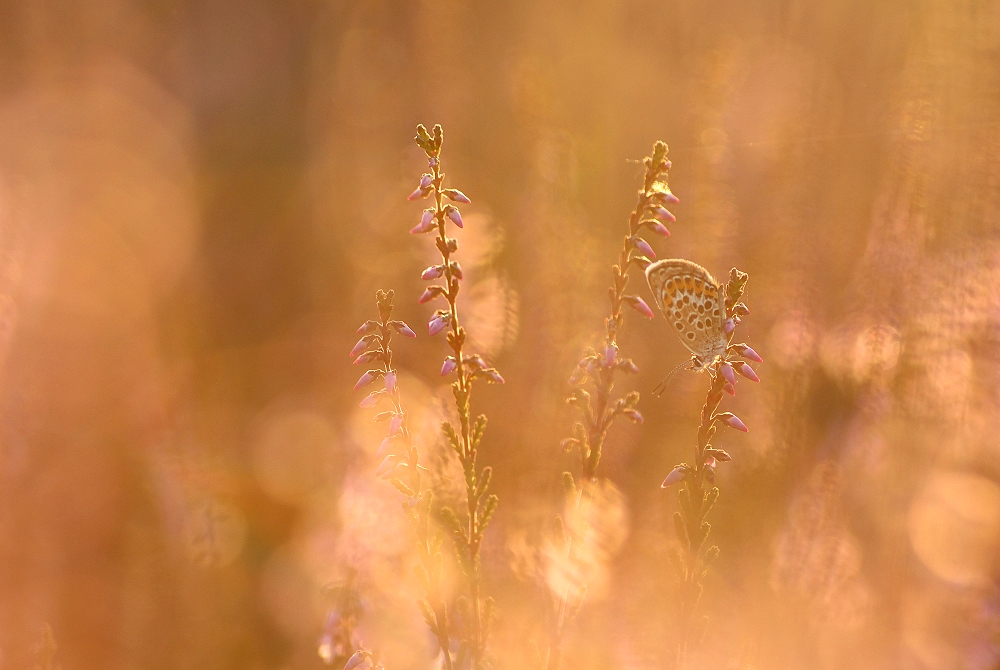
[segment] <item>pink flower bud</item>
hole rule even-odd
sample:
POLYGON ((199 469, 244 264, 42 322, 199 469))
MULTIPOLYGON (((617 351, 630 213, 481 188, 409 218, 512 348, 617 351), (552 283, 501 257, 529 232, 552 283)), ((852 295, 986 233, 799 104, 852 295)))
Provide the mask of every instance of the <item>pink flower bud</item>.
POLYGON ((377 351, 370 351, 365 353, 364 353, 357 357, 354 362, 355 365, 366 364, 374 360, 378 360, 382 358, 381 352, 377 351))
POLYGON ((651 259, 657 258, 656 257, 655 253, 649 244, 641 237, 635 237, 633 240, 633 244, 642 254, 651 259))
POLYGON ((739 350, 740 355, 744 357, 759 363, 763 362, 762 358, 751 348, 748 346, 742 346, 739 350))
POLYGON ((463 363, 474 370, 483 370, 488 367, 484 359, 478 354, 463 357, 463 363))
POLYGON ((391 448, 395 441, 394 436, 387 436, 380 445, 376 455, 377 458, 383 458, 388 455, 390 455, 391 448))
POLYGON ((362 665, 365 661, 369 661, 368 656, 362 651, 357 651, 349 659, 344 667, 344 670, 352 670, 362 665))
POLYGON ((671 471, 663 481, 660 488, 666 488, 674 484, 681 482, 687 475, 688 469, 685 467, 678 465, 671 471))
POLYGON ((735 329, 736 325, 733 319, 730 318, 725 321, 724 326, 724 333, 727 335, 731 334, 735 329))
POLYGON ((720 368, 722 375, 726 380, 730 384, 735 384, 735 375, 732 366, 728 363, 723 363, 720 368))
POLYGON ((398 433, 403 423, 403 414, 399 413, 394 413, 392 416, 389 427, 389 435, 394 435, 398 433))
POLYGON ((734 416, 729 416, 724 420, 727 425, 742 432, 748 432, 748 428, 738 417, 734 416))
POLYGON ((445 269, 443 265, 437 265, 426 268, 421 275, 421 279, 428 280, 437 279, 443 275, 445 269))
POLYGON ((395 321, 391 323, 392 327, 398 331, 401 334, 407 337, 413 338, 417 337, 416 336, 415 332, 405 323, 401 321, 395 321))
POLYGON ((622 359, 617 362, 616 367, 620 369, 628 374, 637 374, 639 370, 632 360, 628 359, 622 359))
POLYGON ((421 177, 419 184, 420 189, 425 189, 430 187, 432 183, 432 179, 433 179, 432 175, 428 173, 424 173, 421 177))
POLYGON ((418 304, 424 304, 443 294, 444 292, 444 288, 440 286, 431 286, 425 290, 418 300, 418 304))
POLYGON ((389 393, 393 393, 395 389, 396 379, 396 373, 393 371, 389 371, 384 375, 385 383, 385 388, 389 393))
POLYGON ((458 209, 453 206, 449 205, 446 209, 446 215, 457 227, 462 228, 464 227, 461 215, 458 209))
POLYGON ((724 391, 731 396, 736 396, 734 385, 727 381, 724 385, 723 388, 724 391))
POLYGON ((355 385, 353 390, 357 390, 369 384, 375 380, 378 376, 378 371, 373 370, 369 370, 361 376, 361 377, 355 385))
POLYGON ((671 212, 666 209, 658 206, 651 209, 651 213, 658 219, 662 221, 676 222, 676 218, 671 212))
POLYGON ((717 466, 717 462, 715 458, 710 456, 705 460, 704 465, 708 467, 713 469, 717 466))
POLYGON ((396 454, 390 454, 384 458, 375 471, 375 477, 381 477, 393 471, 399 463, 400 456, 396 454))
POLYGON ((454 201, 466 204, 471 204, 471 200, 462 192, 456 189, 445 189, 442 193, 449 198, 454 201))
POLYGON ((357 333, 360 335, 365 335, 374 332, 377 328, 379 324, 376 321, 370 320, 367 321, 358 328, 357 333))
POLYGON ((418 187, 407 197, 407 200, 412 201, 428 196, 429 189, 422 189, 418 187))
POLYGON ((360 339, 352 349, 349 356, 353 358, 361 353, 365 350, 372 339, 370 336, 365 336, 360 339))
POLYGON ((428 332, 430 336, 434 336, 444 330, 448 324, 449 318, 440 314, 431 319, 428 324, 428 332))
POLYGON ((360 402, 359 407, 367 409, 373 408, 377 403, 378 399, 381 394, 380 390, 372 393, 367 396, 360 402))
POLYGON ((424 209, 420 222, 414 227, 410 231, 411 234, 420 234, 429 232, 435 229, 434 218, 434 209, 424 209))
POLYGON ((483 373, 487 380, 491 383, 500 384, 504 384, 505 382, 504 378, 500 375, 498 371, 494 369, 488 369, 483 371, 483 373))
POLYGON ((628 418, 632 421, 637 424, 643 424, 644 419, 641 413, 634 409, 628 408, 623 411, 623 415, 628 418))
POLYGON ((624 296, 623 299, 634 309, 647 318, 654 318, 654 314, 646 302, 640 296, 624 296))
POLYGON ((605 364, 609 367, 613 366, 616 360, 617 354, 617 347, 612 344, 607 346, 605 350, 605 364))
POLYGON ((454 357, 448 356, 444 361, 441 370, 441 376, 446 376, 451 373, 456 369, 457 365, 456 361, 454 357))
POLYGON ((666 237, 670 237, 670 232, 663 224, 656 221, 650 221, 646 224, 650 229, 651 231, 659 235, 666 237))
POLYGON ((748 308, 744 303, 740 302, 734 306, 733 310, 737 315, 742 316, 746 316, 750 314, 750 310, 748 308))
POLYGON ((738 362, 734 364, 737 372, 741 375, 755 382, 761 381, 752 368, 747 364, 743 362, 738 362))
MULTIPOLYGON (((672 193, 668 191, 664 191, 658 193, 654 196, 656 200, 668 204, 674 204, 679 203, 679 199, 672 193)), ((669 168, 669 161, 668 166, 669 168)))

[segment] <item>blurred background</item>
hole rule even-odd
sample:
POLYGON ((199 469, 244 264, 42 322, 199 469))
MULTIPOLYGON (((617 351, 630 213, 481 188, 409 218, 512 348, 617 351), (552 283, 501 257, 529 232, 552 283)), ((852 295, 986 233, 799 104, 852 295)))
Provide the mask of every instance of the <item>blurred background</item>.
MULTIPOLYGON (((725 670, 942 669, 994 670, 1000 666, 1000 6, 992 0, 623 0, 393 1, 363 0, 1 0, 0 5, 0 668, 61 668, 299 669, 323 667, 316 648, 327 612, 348 587, 363 609, 359 633, 392 670, 432 668, 434 647, 415 606, 412 542, 394 489, 373 476, 381 433, 350 388, 360 373, 348 357, 359 323, 375 316, 374 290, 395 288, 397 311, 421 336, 397 343, 400 386, 442 496, 460 483, 436 430, 450 393, 438 374, 445 343, 427 336, 418 273, 435 259, 429 240, 407 235, 422 206, 405 200, 427 163, 412 141, 416 123, 443 123, 448 183, 470 195, 458 256, 468 275, 461 307, 475 348, 500 369, 508 383, 478 389, 473 408, 491 416, 480 461, 493 466, 501 505, 484 550, 487 586, 501 612, 492 644, 499 668, 531 668, 544 653, 553 586, 566 576, 552 548, 551 522, 562 506, 559 473, 575 463, 557 447, 576 417, 564 403, 569 375, 585 346, 599 341, 610 274, 653 140, 670 144, 671 188, 681 199, 672 238, 651 240, 660 257, 689 257, 722 278, 733 265, 750 274, 742 338, 764 356, 760 385, 744 382, 725 406, 743 417, 751 433, 723 432, 717 443, 735 456, 720 472, 712 536, 723 552, 707 580, 703 608, 712 625, 693 667, 725 670)), ((630 314, 620 344, 643 371, 618 390, 640 389, 643 426, 616 424, 603 451, 603 487, 584 564, 571 577, 589 583, 588 602, 567 635, 567 668, 670 668, 672 514, 678 502, 659 482, 691 449, 707 379, 691 372, 678 375, 659 399, 648 391, 687 355, 661 316, 650 322, 630 314)))

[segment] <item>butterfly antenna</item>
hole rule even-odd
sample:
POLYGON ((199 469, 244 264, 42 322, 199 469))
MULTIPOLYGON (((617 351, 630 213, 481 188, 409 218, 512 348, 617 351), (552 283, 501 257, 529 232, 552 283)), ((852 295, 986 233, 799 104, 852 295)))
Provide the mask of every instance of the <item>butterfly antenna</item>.
POLYGON ((654 389, 653 393, 656 397, 660 397, 664 393, 669 382, 683 369, 691 369, 692 361, 688 360, 680 364, 671 370, 659 383, 654 389))

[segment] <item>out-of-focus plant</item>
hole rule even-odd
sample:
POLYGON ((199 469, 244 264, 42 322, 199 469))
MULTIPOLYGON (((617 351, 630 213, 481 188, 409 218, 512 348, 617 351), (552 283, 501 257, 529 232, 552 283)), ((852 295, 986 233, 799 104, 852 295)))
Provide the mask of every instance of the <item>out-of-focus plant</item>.
MULTIPOLYGON (((376 296, 379 319, 366 321, 358 330, 361 338, 350 353, 356 365, 369 364, 374 366, 364 373, 355 386, 355 391, 382 378, 385 387, 372 392, 360 402, 362 408, 373 408, 386 399, 392 407, 374 416, 376 422, 388 422, 388 431, 376 454, 382 459, 375 473, 380 478, 390 480, 392 484, 405 498, 402 506, 415 531, 417 552, 420 563, 414 568, 423 589, 423 596, 418 602, 423 617, 438 641, 445 669, 451 670, 452 664, 446 604, 441 591, 442 556, 440 550, 443 538, 432 521, 433 492, 422 485, 418 451, 413 441, 401 400, 396 371, 392 366, 391 340, 394 333, 415 337, 414 331, 404 322, 392 319, 394 292, 378 290, 376 296)), ((320 654, 325 659, 321 642, 320 654)), ((371 657, 364 656, 361 663, 371 657)))
MULTIPOLYGON (((668 146, 660 140, 653 145, 652 154, 644 159, 645 175, 636 206, 629 219, 628 228, 617 263, 612 265, 612 284, 609 288, 610 314, 605 320, 605 336, 601 350, 587 349, 570 379, 572 390, 568 402, 580 410, 583 419, 574 425, 572 437, 564 439, 561 444, 565 451, 577 450, 580 461, 579 479, 567 471, 562 475, 567 494, 567 514, 586 514, 586 504, 596 479, 602 449, 608 430, 620 416, 640 424, 644 419, 636 407, 640 394, 633 391, 620 398, 613 398, 613 391, 616 371, 634 375, 639 370, 631 359, 619 356, 618 335, 624 325, 626 305, 648 318, 655 316, 647 303, 638 295, 626 293, 630 280, 629 271, 634 263, 645 269, 656 255, 641 233, 645 230, 664 237, 670 234, 663 222, 675 222, 675 217, 664 206, 679 202, 669 189, 666 176, 671 164, 667 158, 668 146)), ((558 596, 546 667, 551 670, 561 667, 563 652, 562 645, 565 627, 579 609, 585 596, 585 585, 581 585, 576 593, 571 595, 569 586, 558 596)), ((578 538, 567 532, 565 524, 560 523, 559 530, 567 561, 571 561, 578 538)), ((586 518, 581 524, 571 524, 586 529, 586 518)))
POLYGON ((670 558, 678 579, 676 601, 678 617, 677 667, 684 666, 689 654, 702 640, 707 630, 708 618, 695 619, 696 609, 703 591, 703 580, 719 553, 719 546, 705 547, 712 526, 705 519, 720 494, 715 484, 715 473, 719 463, 733 460, 725 450, 712 445, 711 441, 719 423, 746 433, 747 426, 733 413, 718 411, 724 392, 735 396, 736 373, 757 382, 759 378, 743 358, 762 363, 760 356, 746 344, 731 344, 736 327, 749 311, 741 301, 749 275, 732 268, 729 283, 721 287, 704 268, 685 260, 663 260, 647 267, 647 278, 658 305, 680 336, 682 341, 693 353, 691 368, 708 372, 710 385, 702 411, 693 464, 683 463, 676 465, 662 483, 663 489, 678 483, 683 484, 679 492, 679 510, 674 515, 674 530, 682 548, 672 548, 670 558))
POLYGON ((441 168, 442 127, 437 124, 430 134, 423 125, 418 125, 415 141, 426 154, 429 172, 424 173, 409 199, 416 200, 433 196, 433 206, 424 210, 419 223, 410 232, 414 234, 435 233, 434 241, 442 262, 424 269, 421 279, 441 281, 425 289, 419 300, 420 304, 443 297, 448 306, 436 311, 428 323, 428 331, 432 336, 444 331, 452 354, 446 357, 441 368, 441 376, 456 375, 452 388, 459 424, 457 429, 449 420, 442 423, 444 436, 459 458, 464 472, 466 509, 463 518, 449 507, 440 508, 441 519, 453 535, 459 564, 467 582, 468 595, 459 599, 458 608, 461 625, 461 642, 455 663, 461 668, 468 662, 473 670, 488 666, 487 641, 493 616, 494 600, 483 595, 480 552, 486 528, 498 505, 498 497, 487 493, 492 471, 488 466, 477 472, 477 453, 487 422, 485 415, 479 415, 473 422, 470 407, 473 383, 478 380, 503 384, 503 377, 479 355, 465 353, 467 334, 460 322, 457 301, 463 277, 462 267, 451 257, 458 251, 458 241, 448 235, 448 223, 463 228, 463 221, 456 203, 470 204, 469 198, 458 189, 444 188, 444 174, 441 168))

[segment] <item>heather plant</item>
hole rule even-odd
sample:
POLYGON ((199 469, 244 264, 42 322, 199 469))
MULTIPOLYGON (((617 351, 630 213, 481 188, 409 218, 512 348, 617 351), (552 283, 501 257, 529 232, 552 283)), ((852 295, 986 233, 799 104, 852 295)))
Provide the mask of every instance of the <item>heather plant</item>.
MULTIPOLYGON (((376 296, 379 319, 366 321, 357 331, 362 336, 351 352, 356 364, 373 364, 373 368, 365 372, 355 386, 355 391, 381 379, 385 386, 370 393, 359 405, 364 408, 372 408, 383 401, 388 401, 390 408, 375 415, 375 421, 388 423, 388 431, 377 452, 377 458, 383 458, 374 474, 390 482, 405 498, 402 507, 415 532, 418 563, 415 571, 424 593, 418 603, 423 617, 438 642, 445 668, 452 669, 447 609, 441 590, 442 556, 440 549, 443 538, 432 521, 433 491, 423 486, 418 450, 414 444, 401 398, 396 372, 392 365, 391 339, 394 333, 415 338, 415 332, 404 322, 392 319, 394 291, 378 290, 376 296)), ((358 657, 363 663, 369 656, 358 657)), ((337 621, 344 622, 342 615, 337 621)), ((347 640, 352 640, 348 631, 347 640)))
POLYGON ((441 160, 443 132, 438 124, 430 134, 423 125, 418 125, 415 141, 426 154, 429 171, 423 174, 416 189, 409 196, 410 201, 432 197, 433 206, 424 210, 419 223, 410 232, 414 234, 433 234, 441 262, 425 269, 420 277, 425 280, 441 280, 426 289, 419 299, 420 304, 443 298, 447 306, 435 311, 428 324, 428 333, 433 336, 445 331, 447 344, 452 353, 443 362, 440 375, 456 377, 451 386, 459 424, 457 428, 448 420, 442 423, 444 437, 459 459, 464 474, 465 492, 465 509, 460 513, 447 506, 440 509, 440 518, 453 537, 459 565, 466 581, 467 593, 457 600, 461 639, 455 662, 460 667, 468 666, 475 670, 489 666, 487 643, 494 607, 494 599, 483 596, 481 550, 485 531, 498 505, 497 495, 487 494, 492 472, 490 466, 478 471, 477 454, 487 423, 485 414, 472 419, 471 402, 474 381, 503 384, 503 377, 479 355, 466 352, 467 334, 459 319, 458 300, 463 274, 461 266, 452 256, 458 251, 458 241, 448 235, 448 224, 462 228, 464 224, 456 203, 470 204, 469 198, 457 189, 445 188, 441 160))
POLYGON ((672 548, 670 558, 678 580, 676 589, 677 627, 676 665, 681 668, 707 632, 708 617, 696 618, 696 610, 703 591, 703 580, 720 551, 718 546, 705 546, 712 526, 705 519, 720 495, 715 483, 716 467, 733 459, 730 454, 711 443, 719 424, 744 432, 748 430, 745 424, 731 412, 718 412, 724 392, 735 396, 736 373, 757 383, 760 379, 743 358, 762 363, 760 356, 744 343, 732 344, 736 327, 749 311, 741 301, 749 275, 732 268, 728 283, 721 287, 702 266, 684 260, 665 260, 647 266, 646 275, 657 303, 684 343, 693 352, 691 368, 708 372, 709 387, 701 415, 692 464, 682 463, 675 466, 662 483, 663 489, 680 482, 679 509, 673 516, 675 534, 681 546, 672 548))
MULTIPOLYGON (((664 237, 670 234, 663 222, 675 222, 675 217, 664 206, 679 202, 669 189, 666 176, 672 164, 667 159, 668 146, 660 140, 653 145, 652 154, 644 159, 645 174, 636 205, 629 218, 627 234, 617 261, 612 267, 612 284, 609 288, 610 314, 605 320, 604 342, 600 349, 588 348, 569 381, 573 390, 567 402, 578 408, 582 419, 574 425, 572 436, 562 441, 563 450, 577 452, 579 459, 579 477, 564 471, 563 477, 568 499, 567 514, 583 518, 568 525, 586 532, 587 505, 592 495, 602 450, 608 431, 617 419, 622 417, 639 424, 644 419, 636 408, 640 395, 634 391, 616 399, 613 394, 616 373, 637 374, 639 369, 632 360, 619 355, 618 336, 625 322, 625 305, 650 319, 654 313, 640 296, 626 293, 630 280, 629 271, 634 263, 644 269, 655 256, 653 249, 640 234, 645 230, 664 237)), ((575 593, 570 593, 572 586, 567 584, 557 596, 551 639, 545 667, 551 670, 562 666, 564 628, 579 609, 586 594, 586 585, 578 585, 575 593)), ((560 522, 559 533, 566 560, 572 562, 574 552, 583 539, 578 532, 567 532, 567 525, 560 522)))

